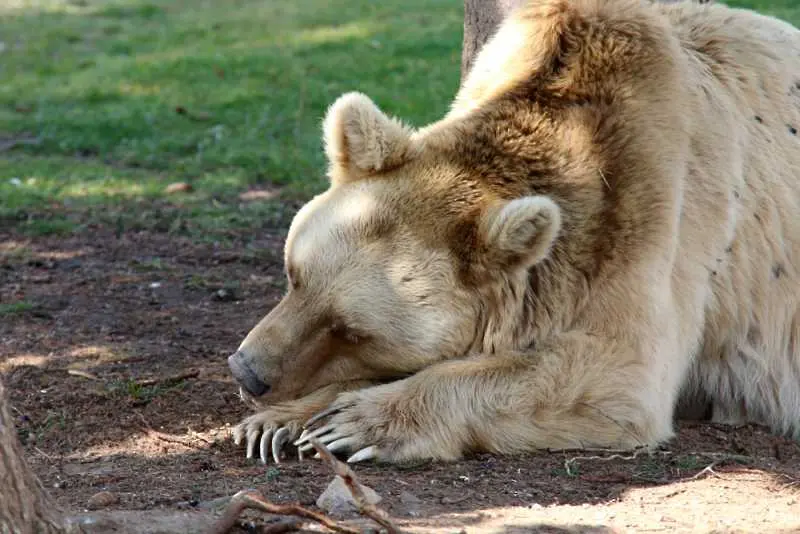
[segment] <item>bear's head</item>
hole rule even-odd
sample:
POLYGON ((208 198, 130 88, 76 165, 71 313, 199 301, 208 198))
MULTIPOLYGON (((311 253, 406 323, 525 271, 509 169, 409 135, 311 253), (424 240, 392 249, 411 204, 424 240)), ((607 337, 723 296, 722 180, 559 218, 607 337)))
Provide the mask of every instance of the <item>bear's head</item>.
POLYGON ((329 109, 323 127, 331 187, 305 205, 293 220, 286 241, 284 260, 289 289, 279 304, 255 326, 228 361, 234 375, 249 396, 267 404, 294 399, 331 384, 356 380, 391 380, 407 376, 437 362, 487 350, 487 298, 486 286, 515 280, 526 286, 529 268, 546 258, 560 230, 561 211, 553 200, 480 175, 481 150, 495 150, 482 144, 476 132, 461 132, 461 125, 445 122, 417 131, 384 114, 369 98, 358 92, 341 96, 329 109), (458 140, 469 138, 469 147, 458 140), (472 150, 472 159, 461 157, 472 150))
POLYGON ((439 362, 472 354, 522 350, 545 343, 552 332, 573 328, 579 321, 589 331, 623 313, 634 314, 637 308, 613 305, 627 298, 631 265, 652 265, 651 257, 668 257, 664 244, 675 240, 681 178, 690 145, 686 134, 687 62, 666 16, 638 0, 546 0, 528 3, 505 21, 478 56, 445 118, 417 131, 384 114, 370 99, 359 93, 344 94, 329 109, 323 125, 330 188, 300 209, 291 226, 284 251, 289 290, 280 303, 249 333, 228 363, 245 392, 267 404, 295 399, 332 384, 353 381, 388 381, 409 375, 439 362))

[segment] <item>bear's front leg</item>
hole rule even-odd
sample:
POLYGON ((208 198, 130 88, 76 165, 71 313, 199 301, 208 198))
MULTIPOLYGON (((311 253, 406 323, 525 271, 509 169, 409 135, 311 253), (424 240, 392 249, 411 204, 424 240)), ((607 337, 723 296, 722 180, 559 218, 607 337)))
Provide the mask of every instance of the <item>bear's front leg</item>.
POLYGON ((672 435, 671 419, 672 401, 659 397, 660 370, 644 363, 635 351, 615 341, 579 332, 560 335, 547 346, 528 354, 482 355, 434 365, 406 379, 388 384, 340 394, 332 405, 309 422, 308 426, 330 417, 320 428, 309 428, 295 443, 303 451, 311 449, 310 438, 316 438, 333 451, 349 451, 349 463, 372 459, 393 463, 426 459, 455 460, 469 452, 486 452, 510 454, 545 448, 598 447, 629 447, 654 444, 672 435))
POLYGON ((280 462, 280 452, 285 445, 298 437, 304 424, 308 419, 335 400, 340 392, 371 386, 370 381, 353 381, 329 385, 299 399, 266 406, 256 413, 246 418, 234 428, 232 432, 235 444, 239 445, 245 439, 248 459, 256 457, 256 447, 258 447, 258 456, 266 464, 271 455, 276 464, 280 462))

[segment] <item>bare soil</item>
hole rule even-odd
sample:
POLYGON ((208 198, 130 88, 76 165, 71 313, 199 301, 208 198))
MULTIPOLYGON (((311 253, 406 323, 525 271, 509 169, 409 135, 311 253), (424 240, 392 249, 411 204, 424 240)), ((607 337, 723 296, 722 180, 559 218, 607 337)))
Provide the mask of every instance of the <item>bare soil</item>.
MULTIPOLYGON (((226 359, 250 328, 277 302, 283 289, 280 231, 264 234, 257 241, 200 244, 159 233, 116 233, 101 228, 74 237, 28 237, 0 230, 0 368, 29 462, 58 502, 71 510, 86 509, 93 495, 106 490, 112 495, 105 509, 165 512, 217 511, 222 498, 245 488, 256 488, 275 503, 299 502, 310 507, 331 479, 329 468, 318 461, 289 459, 277 466, 248 461, 229 438, 230 427, 248 413, 227 370, 226 359)), ((677 437, 662 450, 633 455, 566 451, 503 458, 483 454, 455 463, 433 463, 404 467, 359 465, 354 469, 362 481, 384 497, 380 505, 408 529, 429 532, 800 532, 800 444, 753 426, 736 428, 702 423, 681 423, 677 437)), ((266 520, 250 513, 247 525, 255 533, 266 520)))

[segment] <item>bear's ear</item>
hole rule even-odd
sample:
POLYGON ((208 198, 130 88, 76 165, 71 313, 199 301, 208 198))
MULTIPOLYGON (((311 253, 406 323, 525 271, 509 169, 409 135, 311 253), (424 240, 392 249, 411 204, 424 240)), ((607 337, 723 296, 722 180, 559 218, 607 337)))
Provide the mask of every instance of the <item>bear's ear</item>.
POLYGON ((323 123, 324 144, 331 171, 331 179, 335 181, 350 179, 384 170, 401 164, 406 156, 410 144, 411 130, 396 119, 387 116, 365 94, 352 92, 340 96, 329 108, 323 123))
POLYGON ((560 209, 554 201, 544 196, 526 196, 506 202, 492 209, 482 218, 482 231, 490 261, 494 261, 526 268, 533 266, 547 256, 561 228, 561 218, 560 209))

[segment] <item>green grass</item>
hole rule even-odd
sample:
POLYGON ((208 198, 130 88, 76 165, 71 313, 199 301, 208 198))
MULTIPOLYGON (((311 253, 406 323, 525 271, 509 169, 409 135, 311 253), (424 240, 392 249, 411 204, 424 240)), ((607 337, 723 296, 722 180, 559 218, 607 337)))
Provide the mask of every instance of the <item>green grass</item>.
POLYGON ((114 381, 107 386, 108 391, 112 394, 128 398, 134 401, 139 401, 145 403, 152 401, 156 397, 163 395, 171 391, 184 389, 187 383, 183 380, 173 384, 157 384, 143 385, 132 379, 114 381))
POLYGON ((34 309, 34 305, 32 303, 25 301, 16 301, 18 302, 6 303, 0 303, 0 317, 5 316, 16 315, 25 313, 34 309))
POLYGON ((68 233, 103 223, 121 231, 146 228, 212 238, 286 222, 284 202, 304 199, 325 187, 320 122, 328 105, 344 91, 363 90, 387 110, 421 125, 443 114, 459 83, 461 0, 388 2, 357 0, 275 2, 259 0, 216 2, 201 0, 88 2, 84 0, 20 0, 0 5, 3 48, 0 57, 0 147, 23 140, 0 154, 0 223, 34 235, 68 233), (280 188, 280 199, 245 201, 238 196, 251 188, 280 188), (165 194, 164 188, 172 182, 189 182, 192 192, 165 194))
MULTIPOLYGON (((291 205, 324 188, 320 124, 326 108, 338 95, 350 90, 363 90, 386 110, 420 126, 443 115, 458 85, 462 21, 462 0, 413 0, 378 2, 370 0, 295 0, 288 2, 257 0, 178 0, 162 1, 14 0, 0 4, 0 207, 0 226, 33 235, 62 235, 107 226, 118 232, 146 229, 213 239, 234 235, 256 235, 258 228, 287 224, 291 205), (239 195, 253 188, 280 189, 280 197, 247 201, 239 195), (191 184, 191 191, 166 194, 165 186, 176 181, 191 184)), ((731 4, 754 8, 800 23, 800 3, 790 0, 755 3, 729 0, 731 4)))
POLYGON ((800 26, 800 3, 796 0, 724 0, 724 3, 734 7, 753 9, 762 13, 774 16, 782 19, 795 25, 800 26))

